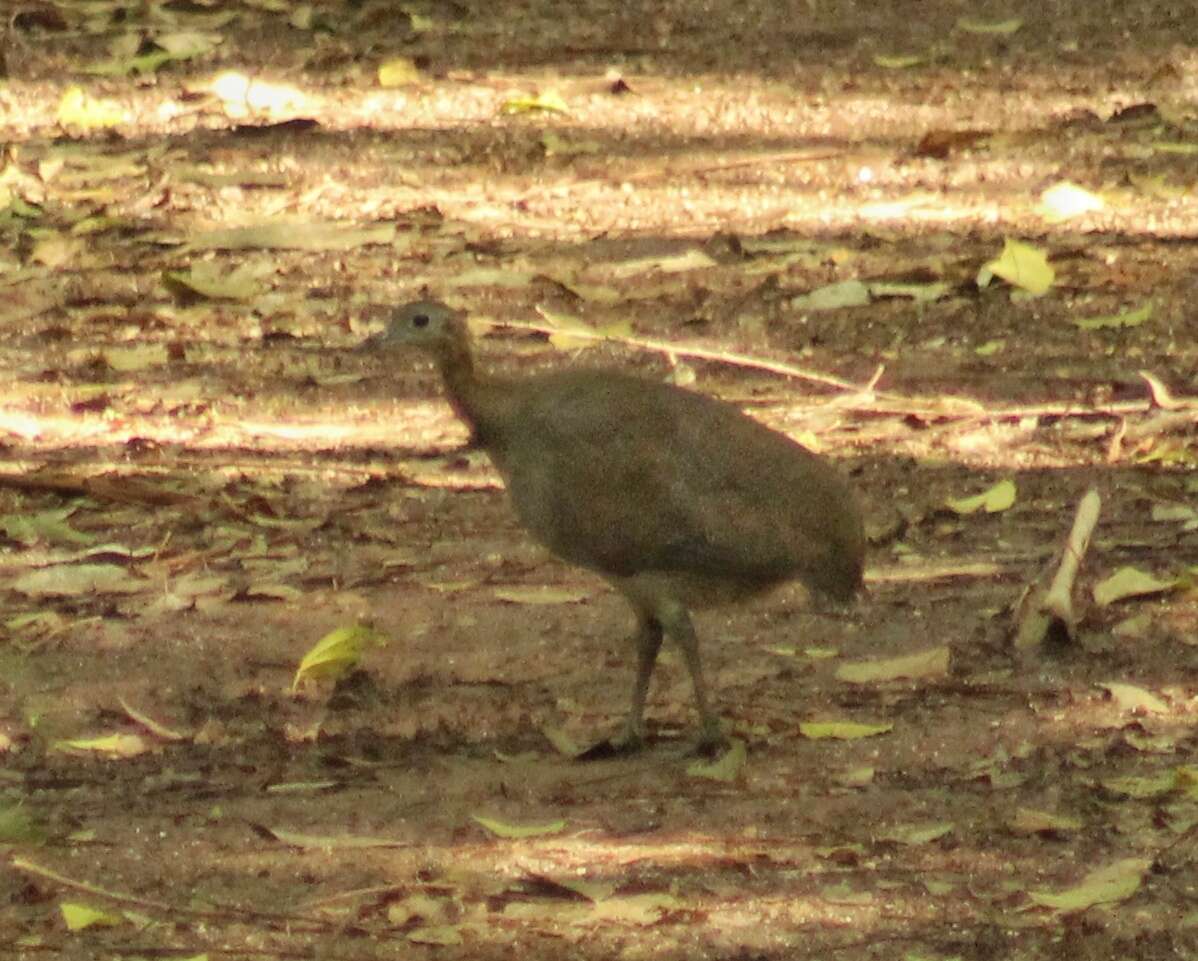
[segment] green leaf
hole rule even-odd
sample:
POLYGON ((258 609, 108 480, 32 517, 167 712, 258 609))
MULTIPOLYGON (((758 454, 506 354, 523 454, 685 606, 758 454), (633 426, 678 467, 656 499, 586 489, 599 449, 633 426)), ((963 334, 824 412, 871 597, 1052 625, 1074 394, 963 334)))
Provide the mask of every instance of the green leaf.
POLYGON ((94 542, 94 537, 72 528, 66 521, 77 509, 74 505, 30 514, 11 514, 0 516, 0 528, 8 538, 27 547, 39 542, 54 544, 90 544, 94 542))
POLYGON ((23 804, 0 803, 0 844, 43 844, 46 838, 45 833, 30 815, 23 804))
POLYGON ((98 594, 129 594, 138 592, 150 586, 149 582, 132 576, 122 567, 112 564, 79 564, 75 565, 59 565, 32 571, 12 581, 9 586, 13 589, 30 597, 75 597, 98 594))

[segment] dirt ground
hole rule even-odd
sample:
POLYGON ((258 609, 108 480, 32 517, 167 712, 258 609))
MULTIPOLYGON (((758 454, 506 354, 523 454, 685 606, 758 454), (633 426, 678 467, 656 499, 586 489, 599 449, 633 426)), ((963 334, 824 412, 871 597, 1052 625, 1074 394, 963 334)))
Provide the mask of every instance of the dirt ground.
POLYGON ((18 957, 949 959, 1197 958, 1198 675, 1198 325, 1191 306, 1198 259, 1198 15, 1186 4, 1155 2, 596 2, 18 3, 5 10, 0 87, 0 788, 0 955, 18 957), (514 373, 582 363, 637 370, 725 398, 836 460, 862 495, 870 538, 866 597, 845 611, 807 606, 797 591, 697 616, 704 660, 735 749, 712 765, 688 755, 696 721, 684 665, 667 651, 650 690, 648 749, 634 757, 582 763, 572 751, 619 727, 634 671, 628 610, 597 578, 554 561, 519 529, 486 457, 468 448, 425 360, 388 370, 352 351, 387 305, 429 293, 478 319, 480 363, 514 373), (1054 571, 1084 492, 1099 492, 1102 510, 1073 591, 1074 631, 1016 651, 1014 629, 1054 571), (338 678, 294 679, 302 658, 325 634, 368 622, 388 638, 338 678), (958 500, 1006 487, 1015 495, 970 514, 958 500), (1050 199, 1059 185, 1081 206, 1063 213, 1050 199), (1036 290, 1040 254, 1054 274, 1036 290), (1010 239, 1019 262, 995 263, 1010 239))

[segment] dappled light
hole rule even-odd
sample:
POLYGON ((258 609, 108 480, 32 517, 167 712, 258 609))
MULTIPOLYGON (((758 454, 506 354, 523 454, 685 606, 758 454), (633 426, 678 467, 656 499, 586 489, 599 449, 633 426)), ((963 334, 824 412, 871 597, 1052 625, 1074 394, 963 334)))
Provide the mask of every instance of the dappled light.
POLYGON ((728 0, 603 3, 335 0, 328 3, 17 0, 0 21, 0 761, 0 942, 16 957, 624 958, 1170 960, 1198 955, 1192 876, 1198 795, 1198 324, 1195 320, 1198 19, 1187 5, 1155 0, 1078 4, 728 0), (434 358, 378 346, 399 317, 434 358))

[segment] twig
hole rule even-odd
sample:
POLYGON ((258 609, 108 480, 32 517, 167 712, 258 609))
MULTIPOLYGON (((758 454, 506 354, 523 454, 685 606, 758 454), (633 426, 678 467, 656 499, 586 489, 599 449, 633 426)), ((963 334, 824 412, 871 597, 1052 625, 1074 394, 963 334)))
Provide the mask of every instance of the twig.
POLYGON ((1079 503, 1072 528, 1062 553, 1060 563, 1049 588, 1045 591, 1030 589, 1017 609, 1018 615, 1014 644, 1016 651, 1028 651, 1039 646, 1054 628, 1064 631, 1067 636, 1072 637, 1076 623, 1072 602, 1073 587, 1081 561, 1087 551, 1090 539, 1099 517, 1101 500, 1097 490, 1090 488, 1079 503))

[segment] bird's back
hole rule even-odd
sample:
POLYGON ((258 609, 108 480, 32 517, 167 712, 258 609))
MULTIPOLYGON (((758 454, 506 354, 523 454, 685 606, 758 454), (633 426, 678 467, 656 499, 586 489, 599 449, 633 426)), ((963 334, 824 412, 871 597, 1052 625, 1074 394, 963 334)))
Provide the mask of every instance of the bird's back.
POLYGON ((723 587, 725 595, 747 594, 792 578, 839 599, 848 599, 861 583, 864 543, 859 509, 844 479, 824 460, 723 402, 690 391, 618 373, 574 369, 518 381, 491 381, 487 387, 503 417, 478 422, 477 436, 505 477, 515 508, 530 532, 559 556, 618 580, 645 574, 664 575, 723 587))

